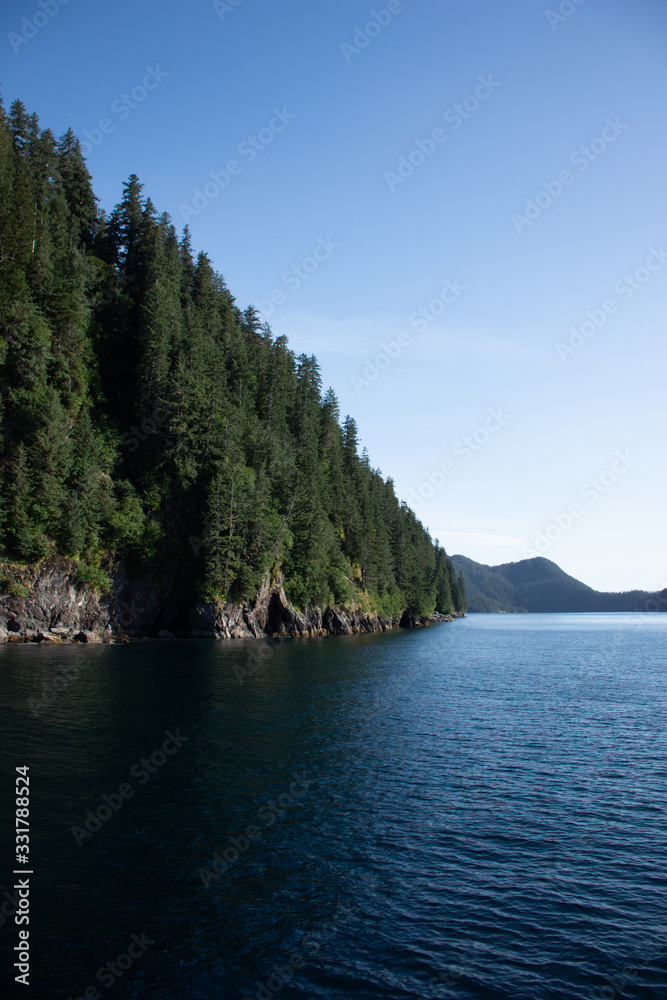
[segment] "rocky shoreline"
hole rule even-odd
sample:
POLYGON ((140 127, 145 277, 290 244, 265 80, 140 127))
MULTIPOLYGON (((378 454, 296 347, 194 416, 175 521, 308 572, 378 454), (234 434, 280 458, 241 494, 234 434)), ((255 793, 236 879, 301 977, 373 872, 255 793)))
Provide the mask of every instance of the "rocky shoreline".
POLYGON ((113 587, 109 594, 99 595, 92 588, 75 584, 76 564, 64 558, 52 557, 42 562, 33 577, 26 568, 19 583, 26 595, 6 594, 0 595, 0 643, 120 643, 149 638, 158 639, 199 638, 203 639, 290 638, 386 631, 398 627, 418 627, 453 620, 461 614, 444 615, 437 612, 429 617, 419 617, 405 610, 400 617, 383 617, 354 607, 309 607, 299 611, 287 600, 281 576, 263 581, 254 601, 233 604, 220 602, 187 602, 178 598, 173 580, 149 578, 129 581, 121 568, 112 575, 113 587))

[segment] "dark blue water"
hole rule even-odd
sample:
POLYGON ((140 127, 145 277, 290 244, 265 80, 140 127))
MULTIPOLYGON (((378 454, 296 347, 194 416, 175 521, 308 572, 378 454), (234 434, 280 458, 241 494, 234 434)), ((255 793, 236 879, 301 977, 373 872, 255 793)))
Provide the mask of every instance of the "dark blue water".
MULTIPOLYGON (((667 615, 487 615, 422 630, 289 642, 152 643, 112 647, 0 647, 3 801, 14 781, 14 766, 29 764, 31 784, 31 983, 46 996, 156 998, 161 1000, 391 998, 667 998, 667 615)), ((2 892, 13 884, 13 833, 3 819, 2 892)), ((8 918, 1 930, 5 957, 16 942, 16 926, 8 918)))

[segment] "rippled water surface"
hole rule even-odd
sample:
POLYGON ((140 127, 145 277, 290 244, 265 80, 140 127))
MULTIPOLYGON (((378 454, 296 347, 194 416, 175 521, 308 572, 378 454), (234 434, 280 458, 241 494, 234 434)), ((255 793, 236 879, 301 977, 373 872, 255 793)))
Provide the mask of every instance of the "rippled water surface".
MULTIPOLYGON (((667 998, 667 615, 483 615, 423 630, 289 642, 162 642, 110 647, 0 647, 0 698, 2 705, 3 802, 18 764, 31 766, 31 982, 48 996, 76 998, 94 986, 101 996, 174 1000, 386 998, 667 998)), ((3 887, 11 892, 11 839, 2 856, 3 887)), ((10 918, 1 929, 5 956, 17 941, 10 918)))

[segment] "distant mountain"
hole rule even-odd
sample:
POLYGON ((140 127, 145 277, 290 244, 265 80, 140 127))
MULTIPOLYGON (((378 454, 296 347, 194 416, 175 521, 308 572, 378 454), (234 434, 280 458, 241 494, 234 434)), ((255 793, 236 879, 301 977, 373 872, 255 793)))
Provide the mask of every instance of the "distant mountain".
POLYGON ((464 575, 469 612, 596 612, 653 610, 667 611, 667 588, 658 594, 637 590, 619 593, 598 592, 568 575, 553 562, 543 557, 532 558, 491 567, 476 562, 464 556, 455 555, 450 558, 456 568, 464 575))

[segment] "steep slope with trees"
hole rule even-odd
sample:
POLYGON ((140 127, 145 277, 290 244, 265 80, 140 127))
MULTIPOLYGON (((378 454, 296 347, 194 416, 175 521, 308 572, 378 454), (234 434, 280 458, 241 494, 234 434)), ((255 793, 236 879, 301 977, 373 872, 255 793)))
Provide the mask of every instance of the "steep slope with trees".
POLYGON ((76 563, 77 580, 103 591, 112 587, 114 574, 171 579, 181 601, 251 601, 269 575, 284 580, 285 595, 297 607, 356 604, 392 617, 407 608, 420 615, 466 610, 463 584, 447 556, 364 453, 359 455, 356 424, 349 415, 342 423, 334 391, 324 391, 315 357, 293 354, 284 337, 274 337, 252 306, 242 310, 204 252, 194 254, 187 229, 179 236, 167 215, 158 213, 133 174, 124 186, 122 201, 108 216, 99 211, 79 144, 70 130, 58 140, 16 101, 8 115, 0 107, 0 384, 2 388, 0 475, 0 544, 5 590, 18 587, 11 565, 32 564, 58 554, 76 563))

